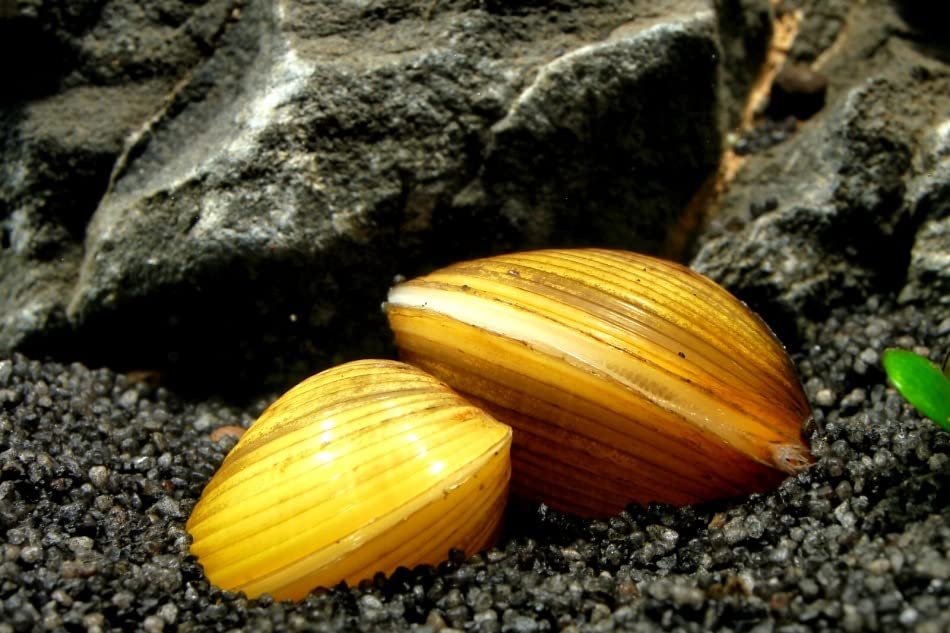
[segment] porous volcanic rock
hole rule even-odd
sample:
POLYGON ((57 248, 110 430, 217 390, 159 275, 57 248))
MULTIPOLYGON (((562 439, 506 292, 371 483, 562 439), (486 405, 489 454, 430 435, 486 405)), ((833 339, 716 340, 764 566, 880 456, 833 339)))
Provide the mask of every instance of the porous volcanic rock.
POLYGON ((0 347, 129 366, 172 367, 204 381, 265 373, 303 373, 331 359, 381 353, 386 347, 377 307, 395 273, 409 274, 461 257, 539 245, 592 243, 655 251, 697 187, 715 168, 727 121, 734 119, 768 39, 768 5, 761 0, 719 2, 720 12, 701 0, 546 3, 444 2, 306 3, 254 0, 228 3, 161 3, 150 9, 133 9, 118 2, 91 3, 76 26, 44 2, 38 6, 77 32, 71 36, 50 28, 51 40, 91 51, 74 73, 58 68, 52 94, 38 98, 28 91, 7 111, 2 188, 7 246, 1 254, 5 300, 0 322, 0 347))
POLYGON ((161 0, 143 5, 119 1, 87 0, 65 3, 39 0, 27 2, 4 2, 0 11, 0 54, 5 61, 4 86, 0 98, 0 349, 26 348, 40 336, 48 353, 70 343, 71 326, 65 308, 77 281, 86 228, 109 185, 110 175, 124 150, 127 137, 148 124, 183 77, 210 54, 232 16, 233 0, 182 1, 161 0))
POLYGON ((829 103, 823 112, 800 125, 797 135, 751 158, 725 193, 721 206, 700 237, 693 267, 726 285, 767 317, 785 339, 796 335, 794 320, 804 313, 821 319, 832 306, 862 301, 871 294, 883 291, 898 292, 903 300, 946 301, 950 244, 945 229, 950 206, 948 182, 948 136, 950 132, 950 69, 944 61, 948 47, 934 48, 931 34, 906 23, 899 8, 883 1, 850 7, 847 27, 821 70, 829 79, 829 103))

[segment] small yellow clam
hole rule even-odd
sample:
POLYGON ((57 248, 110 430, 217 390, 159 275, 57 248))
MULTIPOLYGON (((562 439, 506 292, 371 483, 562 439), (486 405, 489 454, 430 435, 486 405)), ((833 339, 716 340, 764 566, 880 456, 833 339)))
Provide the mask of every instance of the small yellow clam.
POLYGON ((790 359, 766 325, 741 302, 709 279, 676 263, 627 252, 591 249, 526 252, 460 263, 393 287, 386 308, 402 359, 435 375, 514 429, 512 490, 562 510, 589 516, 613 515, 631 501, 685 504, 765 490, 808 464, 809 452, 800 429, 811 413, 790 359))
POLYGON ((265 592, 278 599, 301 599, 314 587, 369 579, 377 572, 391 573, 396 567, 440 563, 452 547, 472 554, 491 545, 500 526, 510 475, 510 429, 461 398, 446 385, 419 370, 395 361, 372 360, 349 363, 313 376, 287 392, 262 414, 234 447, 201 496, 186 526, 193 539, 192 549, 213 585, 256 597, 265 592))

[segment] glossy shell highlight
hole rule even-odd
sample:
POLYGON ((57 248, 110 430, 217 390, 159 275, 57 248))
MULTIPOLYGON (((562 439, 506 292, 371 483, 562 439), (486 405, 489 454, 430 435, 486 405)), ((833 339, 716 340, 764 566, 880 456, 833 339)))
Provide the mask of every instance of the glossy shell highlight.
POLYGON ((511 430, 467 402, 441 382, 415 368, 393 361, 356 361, 322 372, 297 385, 269 407, 236 444, 204 491, 185 527, 194 539, 191 548, 212 584, 227 590, 244 592, 251 598, 267 593, 278 599, 301 599, 315 587, 357 582, 398 568, 442 562, 452 547, 473 554, 491 545, 497 534, 506 501, 510 469, 511 430))
POLYGON ((811 413, 791 361, 768 327, 742 303, 711 280, 679 264, 629 252, 594 249, 531 251, 460 263, 393 287, 385 307, 402 359, 438 377, 515 429, 513 450, 513 491, 563 510, 589 516, 610 516, 631 502, 661 502, 682 505, 766 490, 809 464, 809 452, 801 430, 811 413))

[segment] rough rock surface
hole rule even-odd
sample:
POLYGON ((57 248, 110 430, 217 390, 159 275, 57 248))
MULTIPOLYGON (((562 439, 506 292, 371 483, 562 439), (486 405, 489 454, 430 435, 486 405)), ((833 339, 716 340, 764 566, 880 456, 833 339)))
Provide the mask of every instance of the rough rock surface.
MULTIPOLYGON (((839 39, 819 37, 824 46, 836 47, 822 69, 829 79, 829 102, 824 112, 801 124, 798 134, 750 159, 726 193, 720 209, 702 235, 693 266, 732 289, 767 316, 786 338, 794 336, 793 317, 802 312, 822 318, 831 306, 859 301, 883 289, 898 292, 902 300, 947 302, 950 248, 945 226, 950 210, 950 152, 950 67, 945 62, 948 48, 934 49, 929 25, 914 26, 903 19, 901 11, 887 2, 873 2, 860 9, 844 3, 839 17, 849 25, 839 39)), ((804 29, 818 28, 814 20, 806 20, 804 29)), ((833 11, 836 3, 827 3, 822 10, 833 11)), ((792 47, 805 59, 804 47, 792 47)), ((810 49, 812 59, 824 51, 810 49)))
POLYGON ((47 337, 49 352, 65 341, 56 335, 69 331, 65 305, 76 283, 86 227, 108 186, 109 178, 128 136, 148 123, 178 81, 212 51, 230 16, 231 0, 192 2, 161 0, 144 6, 120 1, 84 0, 66 3, 39 1, 4 2, 0 17, 0 55, 7 60, 0 109, 0 348, 8 350, 26 344, 36 335, 47 337))
MULTIPOLYGON (((229 7, 216 3, 177 8, 175 34, 141 82, 133 62, 115 76, 86 78, 87 103, 119 103, 118 112, 54 111, 56 99, 78 108, 70 92, 18 103, 12 111, 30 113, 25 122, 8 123, 2 187, 9 247, 2 253, 5 303, 0 326, 0 347, 150 367, 174 366, 195 376, 230 378, 234 369, 271 373, 296 362, 308 371, 332 357, 380 353, 385 343, 365 333, 379 327, 377 307, 395 273, 409 274, 451 259, 518 247, 593 243, 656 250, 693 192, 715 167, 727 119, 734 118, 768 39, 767 7, 762 0, 722 2, 720 15, 702 0, 547 3, 422 2, 416 1, 302 3, 255 0, 229 7), (204 56, 180 42, 201 13, 221 16, 213 50, 204 56), (53 172, 63 159, 90 172, 59 185, 53 172), (67 199, 61 213, 32 208, 45 192, 67 199), (80 114, 89 121, 76 139, 68 133, 80 114), (50 220, 68 213, 74 218, 62 231, 50 220), (42 155, 46 137, 55 147, 42 155), (72 142, 75 152, 54 145, 72 142)), ((130 27, 116 16, 118 1, 93 10, 80 42, 130 27)), ((172 2, 145 16, 137 52, 165 34, 172 2)))

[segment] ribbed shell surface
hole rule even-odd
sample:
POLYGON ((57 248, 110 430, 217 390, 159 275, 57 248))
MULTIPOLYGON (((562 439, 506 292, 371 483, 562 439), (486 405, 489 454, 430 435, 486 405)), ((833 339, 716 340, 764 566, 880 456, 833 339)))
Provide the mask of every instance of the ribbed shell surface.
POLYGON ((393 287, 386 308, 402 359, 440 378, 514 428, 512 490, 560 509, 590 516, 612 515, 631 502, 692 503, 768 489, 809 463, 808 449, 800 431, 810 411, 790 359, 766 325, 740 301, 710 280, 678 264, 629 252, 590 249, 527 252, 460 263, 393 287))
POLYGON ((490 546, 500 526, 510 476, 510 429, 464 400, 441 382, 412 367, 392 361, 357 361, 317 374, 288 391, 261 415, 229 454, 201 496, 186 526, 193 539, 192 549, 213 585, 255 597, 265 592, 278 599, 301 599, 314 587, 356 582, 399 567, 441 563, 453 547, 471 554, 490 546))

